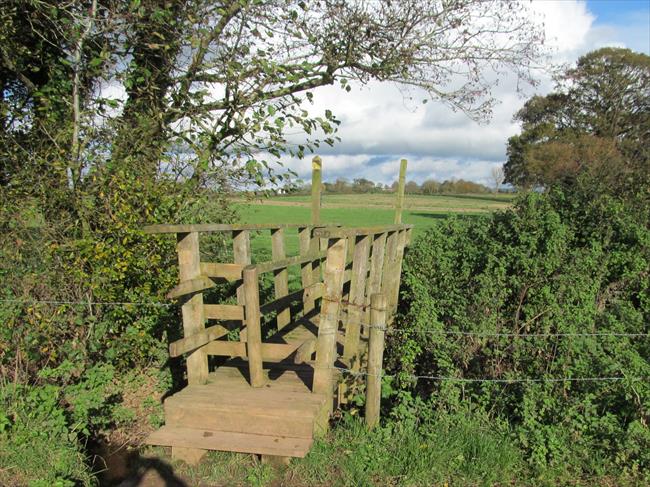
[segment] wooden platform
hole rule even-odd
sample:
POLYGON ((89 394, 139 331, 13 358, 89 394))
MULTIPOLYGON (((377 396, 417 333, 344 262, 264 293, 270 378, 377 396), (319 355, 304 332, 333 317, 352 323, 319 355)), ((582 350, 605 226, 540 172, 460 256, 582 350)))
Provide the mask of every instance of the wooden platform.
POLYGON ((261 388, 251 388, 247 378, 247 368, 244 362, 234 360, 211 373, 207 384, 189 386, 165 400, 164 405, 166 425, 148 437, 147 444, 229 451, 291 457, 304 457, 311 447, 315 432, 326 427, 323 423, 327 421, 326 396, 311 393, 312 368, 308 366, 287 366, 283 369, 276 364, 264 370, 268 382, 261 388))

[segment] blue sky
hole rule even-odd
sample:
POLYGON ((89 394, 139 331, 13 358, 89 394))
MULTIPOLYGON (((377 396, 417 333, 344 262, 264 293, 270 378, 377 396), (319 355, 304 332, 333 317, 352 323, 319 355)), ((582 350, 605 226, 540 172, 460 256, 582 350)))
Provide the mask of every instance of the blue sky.
MULTIPOLYGON (((387 184, 397 178, 400 158, 405 157, 409 160, 408 178, 420 182, 429 178, 442 180, 454 177, 489 184, 491 168, 504 164, 507 139, 518 132, 520 128, 511 118, 532 94, 544 95, 554 88, 549 74, 541 74, 539 86, 519 95, 512 79, 505 79, 493 93, 498 102, 489 124, 479 124, 439 103, 415 106, 404 99, 402 92, 395 85, 373 82, 366 86, 355 86, 351 93, 345 95, 337 87, 326 87, 315 90, 313 113, 320 114, 327 108, 332 110, 342 122, 338 134, 343 140, 333 148, 323 148, 320 153, 324 161, 324 178, 330 181, 342 176, 351 179, 362 177, 387 184)), ((548 45, 555 49, 554 59, 555 63, 572 63, 585 53, 606 46, 625 47, 650 54, 650 0, 533 0, 531 8, 544 17, 548 45)), ((285 161, 304 179, 310 179, 311 159, 285 161)))

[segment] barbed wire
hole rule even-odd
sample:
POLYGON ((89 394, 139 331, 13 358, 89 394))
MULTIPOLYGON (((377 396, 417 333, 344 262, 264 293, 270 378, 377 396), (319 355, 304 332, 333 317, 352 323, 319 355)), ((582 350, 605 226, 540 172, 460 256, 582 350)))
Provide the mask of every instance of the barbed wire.
POLYGON ((347 368, 334 366, 325 368, 340 371, 354 376, 400 378, 414 380, 425 380, 454 382, 473 383, 535 383, 548 382, 552 383, 567 382, 579 382, 620 381, 624 380, 635 381, 648 381, 650 378, 646 377, 605 376, 601 377, 571 377, 525 378, 500 379, 496 378, 461 378, 448 376, 426 375, 400 374, 372 374, 367 372, 357 371, 347 368))

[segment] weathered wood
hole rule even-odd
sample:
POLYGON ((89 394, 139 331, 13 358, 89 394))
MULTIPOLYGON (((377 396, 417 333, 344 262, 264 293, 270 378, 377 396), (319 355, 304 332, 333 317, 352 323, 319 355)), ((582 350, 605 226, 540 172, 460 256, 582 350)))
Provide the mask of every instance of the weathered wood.
POLYGON ((310 339, 301 344, 296 350, 296 354, 294 358, 294 363, 299 364, 307 362, 311 360, 311 356, 315 353, 317 340, 315 339, 310 339))
MULTIPOLYGON (((318 266, 314 267, 314 261, 307 256, 318 252, 318 240, 311 237, 312 227, 304 227, 299 229, 299 240, 301 257, 307 257, 308 260, 301 262, 301 279, 302 287, 306 288, 310 286, 318 280, 320 260, 316 260, 318 266)), ((315 308, 315 300, 305 297, 303 300, 303 312, 306 314, 315 308)))
MULTIPOLYGON (((382 274, 386 247, 387 233, 382 233, 374 236, 373 241, 369 275, 368 279, 366 295, 366 303, 367 307, 365 315, 365 321, 368 322, 370 315, 370 300, 372 295, 381 292, 382 274)), ((364 330, 364 336, 367 336, 367 330, 364 330)))
POLYGON ((394 282, 392 283, 391 294, 388 298, 388 305, 390 312, 389 314, 394 314, 397 308, 399 297, 399 292, 401 277, 402 262, 407 240, 407 235, 406 230, 398 231, 397 246, 395 260, 393 267, 394 271, 394 282))
POLYGON ((256 267, 248 267, 243 270, 245 310, 245 320, 247 331, 246 337, 250 378, 252 387, 260 387, 264 385, 264 376, 262 368, 261 330, 260 315, 259 292, 259 279, 256 267))
POLYGON ((304 457, 312 445, 312 439, 230 432, 168 426, 164 426, 147 438, 147 443, 155 445, 189 448, 198 448, 208 450, 219 450, 246 453, 251 453, 298 457, 304 457))
MULTIPOLYGON (((192 281, 200 277, 199 235, 195 232, 190 233, 182 233, 177 236, 177 248, 179 267, 179 277, 181 284, 192 281)), ((205 320, 204 316, 203 297, 201 293, 196 292, 181 306, 184 335, 188 337, 204 331, 205 320)), ((207 380, 208 372, 207 355, 198 349, 188 355, 186 359, 187 373, 188 384, 202 384, 207 380)))
POLYGON ((321 259, 326 256, 326 252, 314 252, 306 255, 302 255, 281 259, 265 262, 254 264, 257 269, 259 274, 261 274, 286 268, 292 265, 299 265, 308 262, 321 259))
POLYGON ((220 325, 214 325, 192 335, 171 343, 169 346, 170 357, 176 357, 196 349, 210 342, 227 334, 228 330, 224 327, 220 325))
POLYGON ((386 249, 383 266, 382 275, 381 293, 386 297, 392 296, 395 280, 401 277, 395 271, 397 255, 399 234, 398 231, 393 231, 388 233, 386 244, 386 249))
POLYGON ((379 423, 381 391, 381 379, 386 323, 386 312, 387 300, 383 294, 374 294, 371 298, 371 310, 370 329, 366 383, 366 394, 365 417, 366 422, 369 428, 373 428, 379 423))
POLYGON ((321 220, 320 214, 321 204, 322 169, 322 160, 319 156, 315 156, 312 161, 312 177, 311 194, 312 204, 311 221, 313 225, 319 224, 321 220))
POLYGON ((361 319, 364 313, 366 285, 366 280, 368 272, 369 257, 370 251, 370 236, 366 235, 361 237, 356 242, 353 260, 349 299, 349 303, 347 311, 347 321, 345 331, 344 352, 342 357, 349 358, 357 356, 359 347, 361 319))
MULTIPOLYGON (((314 374, 313 391, 318 394, 326 394, 331 395, 333 390, 333 368, 336 357, 336 338, 341 297, 342 293, 347 239, 338 239, 333 241, 329 248, 325 265, 324 289, 320 317, 316 355, 316 364, 314 374)), ((327 404, 331 412, 331 403, 327 404)))
MULTIPOLYGON (((283 229, 276 229, 271 231, 272 249, 272 257, 274 261, 286 259, 285 238, 283 229)), ((274 290, 276 299, 282 298, 288 294, 288 272, 286 268, 279 269, 274 272, 274 290)), ((278 331, 283 328, 291 321, 291 315, 290 308, 286 307, 278 312, 276 319, 278 331)))
MULTIPOLYGON (((248 358, 248 344, 244 342, 232 341, 225 341, 217 340, 206 344, 203 349, 207 355, 212 355, 248 358)), ((300 344, 296 343, 281 344, 277 343, 261 343, 261 349, 262 359, 265 361, 281 361, 287 358, 297 350, 300 344)))
POLYGON ((407 159, 401 159, 400 164, 399 179, 396 200, 394 223, 398 224, 402 224, 402 213, 404 205, 404 198, 405 184, 407 165, 407 159))
POLYGON ((315 237, 330 238, 342 238, 366 235, 374 235, 386 232, 393 232, 414 227, 413 225, 407 224, 394 224, 394 225, 359 227, 350 228, 340 227, 320 227, 314 229, 313 234, 315 237))
POLYGON ((214 278, 221 278, 230 281, 240 280, 242 277, 243 265, 239 264, 223 263, 211 263, 201 262, 200 264, 201 274, 214 278))
POLYGON ((159 225, 149 225, 144 227, 143 231, 147 234, 180 233, 190 233, 195 232, 199 233, 206 232, 236 232, 245 231, 266 230, 280 228, 298 228, 306 224, 197 224, 171 225, 161 224, 159 225))
POLYGON ((244 307, 240 305, 218 305, 204 305, 204 314, 206 319, 229 320, 244 320, 244 307))
MULTIPOLYGON (((248 230, 243 230, 241 231, 235 231, 232 233, 233 245, 233 255, 234 263, 239 265, 246 266, 251 264, 250 234, 248 230)), ((237 300, 237 304, 241 305, 245 305, 244 290, 244 285, 243 283, 236 289, 237 300)), ((240 341, 246 341, 247 331, 245 327, 240 330, 240 341)))
POLYGON ((166 294, 167 299, 174 299, 183 296, 195 293, 214 287, 215 283, 206 276, 198 275, 198 277, 183 281, 166 294))

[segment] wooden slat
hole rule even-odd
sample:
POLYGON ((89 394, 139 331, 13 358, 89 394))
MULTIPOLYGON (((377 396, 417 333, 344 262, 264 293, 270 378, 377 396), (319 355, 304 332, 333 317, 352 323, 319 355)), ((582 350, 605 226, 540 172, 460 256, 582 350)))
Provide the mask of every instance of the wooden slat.
POLYGON ((167 293, 166 297, 169 299, 173 299, 182 296, 202 291, 214 287, 215 283, 206 276, 198 275, 198 277, 184 280, 167 293))
MULTIPOLYGON (((272 242, 272 257, 274 261, 282 260, 286 258, 285 241, 284 233, 283 229, 272 230, 271 236, 272 242)), ((276 300, 288 295, 288 272, 286 268, 279 269, 274 272, 274 289, 276 300)), ((289 306, 278 312, 276 319, 278 331, 291 322, 291 312, 289 306)))
POLYGON ((294 363, 299 364, 304 363, 311 360, 311 356, 312 356, 316 349, 316 339, 307 340, 298 347, 294 359, 294 363))
POLYGON ((250 379, 252 387, 259 387, 263 386, 265 381, 262 368, 262 354, 261 323, 259 297, 259 280, 257 271, 254 267, 250 268, 248 267, 243 271, 245 310, 245 320, 247 331, 246 341, 248 346, 247 348, 250 379))
POLYGON ((176 357, 188 352, 196 349, 206 344, 227 334, 228 330, 220 325, 215 325, 185 338, 177 340, 169 345, 170 357, 176 357))
POLYGON ((344 238, 352 236, 370 235, 374 235, 386 232, 393 232, 414 227, 413 225, 407 224, 395 224, 393 225, 348 228, 342 227, 327 227, 315 228, 313 232, 314 236, 325 238, 344 238))
POLYGON ((312 439, 264 435, 260 435, 230 432, 223 432, 200 429, 164 426, 147 438, 146 443, 153 445, 196 448, 237 452, 297 457, 304 457, 312 445, 312 439))
POLYGON ((287 268, 289 266, 302 264, 306 262, 318 260, 323 258, 326 256, 326 252, 317 252, 276 260, 254 264, 260 274, 287 268))
POLYGON ((242 277, 243 265, 239 264, 223 263, 213 263, 201 262, 200 264, 201 274, 214 278, 222 278, 231 281, 240 280, 242 277))
MULTIPOLYGON (((177 235, 177 249, 179 265, 179 276, 181 283, 176 289, 177 294, 169 293, 173 295, 188 294, 188 289, 195 293, 181 306, 184 335, 188 337, 204 331, 205 323, 203 304, 203 294, 194 291, 205 289, 214 285, 207 277, 200 275, 199 233, 187 233, 177 235)), ((208 372, 207 355, 198 349, 188 355, 186 359, 188 384, 202 384, 207 380, 208 372)))
MULTIPOLYGON (((203 347, 204 352, 209 355, 227 356, 234 357, 240 357, 244 358, 248 357, 248 350, 247 343, 236 341, 212 341, 203 347)), ((296 351, 300 343, 279 344, 275 343, 261 343, 261 349, 262 359, 269 361, 282 361, 296 351)))
MULTIPOLYGON (((303 227, 299 231, 300 254, 303 256, 315 253, 318 251, 318 240, 311 237, 311 227, 303 227)), ((301 264, 301 279, 302 287, 306 288, 318 281, 320 261, 316 261, 318 265, 314 269, 314 261, 309 260, 301 264)), ((315 300, 305 297, 303 300, 303 312, 306 314, 315 308, 315 300)))
MULTIPOLYGON (((387 298, 392 295, 392 290, 395 284, 395 276, 396 272, 395 268, 397 256, 399 233, 395 231, 389 233, 387 237, 386 248, 383 265, 382 276, 382 280, 380 292, 386 296, 387 298)), ((399 280, 399 273, 397 277, 399 280)))
POLYGON ((357 356, 359 351, 360 331, 360 325, 364 312, 366 285, 366 280, 368 272, 370 249, 370 236, 364 235, 356 243, 353 259, 352 276, 351 280, 349 301, 351 303, 347 310, 347 319, 345 331, 344 352, 342 357, 351 358, 357 356))
POLYGON ((231 320, 244 320, 244 307, 239 305, 204 305, 204 314, 206 319, 231 320))
POLYGON ((399 297, 399 291, 401 279, 401 274, 404 251, 407 243, 407 230, 398 231, 397 246, 395 260, 393 268, 394 270, 394 281, 391 290, 392 294, 387 297, 389 310, 390 314, 394 314, 397 308, 399 297))
POLYGON ((365 320, 367 323, 371 312, 369 308, 370 302, 370 297, 374 294, 379 293, 381 289, 383 265, 384 261, 387 235, 385 232, 374 236, 372 248, 372 252, 370 265, 370 269, 367 286, 366 297, 366 304, 368 307, 365 314, 365 320))
POLYGON ((374 294, 371 298, 371 321, 366 382, 366 394, 365 419, 369 428, 374 428, 379 422, 381 393, 381 377, 384 347, 386 320, 386 312, 387 300, 383 294, 374 294))
POLYGON ((279 228, 299 228, 307 224, 198 224, 176 225, 156 224, 158 225, 149 225, 144 227, 143 231, 147 234, 181 233, 200 232, 222 232, 231 231, 229 232, 264 230, 279 228))

